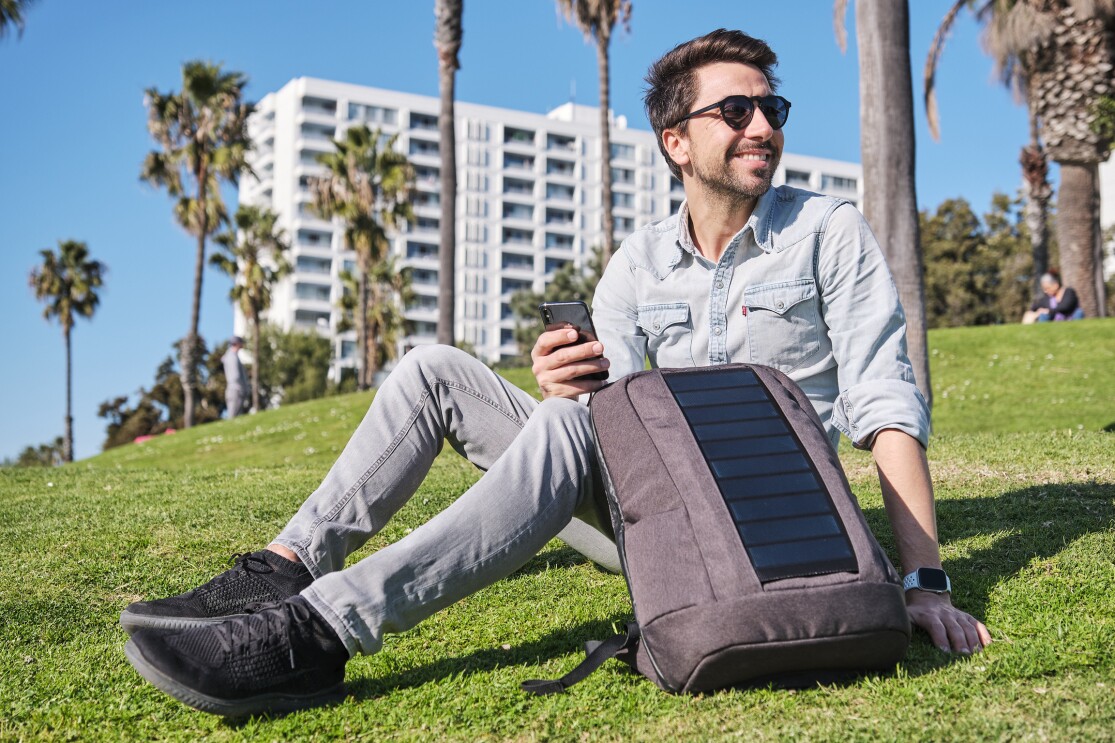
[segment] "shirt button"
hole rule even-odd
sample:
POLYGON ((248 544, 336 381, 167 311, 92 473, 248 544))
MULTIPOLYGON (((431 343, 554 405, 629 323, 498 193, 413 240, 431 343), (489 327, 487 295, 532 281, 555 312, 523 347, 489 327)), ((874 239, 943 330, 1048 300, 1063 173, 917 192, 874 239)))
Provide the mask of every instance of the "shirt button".
POLYGON ((715 335, 719 335, 722 333, 722 329, 720 327, 716 327, 713 331, 715 335))
POLYGON ((656 322, 654 323, 653 324, 653 328, 656 330, 660 329, 662 323, 656 322))
POLYGON ((717 281, 716 284, 716 288, 721 289, 724 287, 723 281, 717 281))
POLYGON ((782 301, 778 301, 775 306, 779 309, 783 309, 784 307, 784 302, 782 301))

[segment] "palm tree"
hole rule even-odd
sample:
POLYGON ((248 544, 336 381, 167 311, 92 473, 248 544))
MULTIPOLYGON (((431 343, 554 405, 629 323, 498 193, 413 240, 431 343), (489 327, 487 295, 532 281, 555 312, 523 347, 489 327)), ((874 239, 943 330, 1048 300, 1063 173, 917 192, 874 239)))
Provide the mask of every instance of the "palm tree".
POLYGON ((25 23, 24 16, 28 8, 35 0, 0 0, 0 40, 9 33, 11 26, 15 28, 18 35, 22 36, 25 23))
MULTIPOLYGON (((1048 158, 1040 138, 1040 127, 1034 107, 1029 99, 1028 81, 1031 74, 1032 55, 1023 54, 1004 59, 999 70, 1002 80, 1027 106, 1031 141, 1021 149, 1020 160, 1027 199, 1025 210, 1025 218, 1031 240, 1033 294, 1038 295, 1040 291, 1040 277, 1048 269, 1048 214, 1052 190, 1048 180, 1048 158)), ((928 125, 934 139, 940 140, 940 122, 936 99, 936 71, 945 42, 960 11, 965 7, 976 10, 977 0, 956 0, 944 17, 934 36, 926 61, 924 73, 925 92, 924 96, 928 125)), ((1002 8, 1001 4, 983 0, 982 5, 976 12, 977 18, 985 22, 1002 8)), ((991 44, 990 34, 985 34, 984 45, 991 44)))
MULTIPOLYGON (((909 12, 907 0, 857 0, 855 11, 860 77, 861 144, 864 173, 864 214, 879 242, 893 276, 906 317, 906 337, 909 355, 918 387, 928 403, 932 404, 927 347, 923 263, 920 243, 915 184, 915 147, 909 45, 909 12)), ((835 0, 834 13, 837 41, 843 51, 845 47, 843 19, 847 0, 835 0)))
POLYGON ((440 101, 439 125, 441 168, 441 203, 439 265, 439 311, 437 329, 437 343, 449 345, 454 344, 455 301, 456 192, 457 186, 455 119, 455 73, 459 66, 458 54, 462 41, 462 24, 463 0, 435 0, 435 46, 438 52, 440 101))
POLYGON ((624 29, 629 31, 632 8, 632 0, 558 0, 558 7, 567 20, 575 24, 583 33, 587 41, 596 40, 600 95, 601 169, 604 245, 604 260, 605 266, 613 253, 615 241, 614 230, 611 159, 609 69, 609 47, 612 34, 617 22, 622 23, 624 29))
MULTIPOLYGON (((1096 125, 1102 116, 1102 101, 1115 90, 1115 0, 971 0, 955 3, 954 11, 967 4, 986 25, 984 41, 1003 78, 1026 102, 1049 156, 1060 165, 1057 231, 1063 279, 1075 288, 1087 316, 1102 316, 1105 312, 1102 273, 1102 244, 1099 239, 1098 204, 1098 165, 1105 160, 1115 139, 1115 132, 1096 125)), ((946 31, 956 13, 950 11, 941 27, 946 31)), ((1040 162, 1030 165, 1035 175, 1042 171, 1040 162)))
POLYGON ((260 315, 271 306, 272 286, 291 272, 292 268, 284 254, 291 246, 281 228, 276 227, 277 215, 267 208, 240 205, 233 219, 234 228, 217 236, 216 240, 223 252, 212 255, 209 262, 234 279, 234 284, 230 291, 230 298, 237 303, 248 321, 251 333, 253 363, 251 369, 252 411, 260 411, 260 315))
POLYGON ((358 353, 358 389, 368 389, 372 383, 371 335, 367 321, 370 296, 369 283, 374 266, 389 255, 388 228, 397 227, 414 219, 410 199, 414 183, 414 172, 405 155, 395 149, 397 134, 386 138, 378 128, 374 133, 362 124, 348 129, 342 139, 334 140, 335 152, 322 154, 317 158, 329 171, 329 175, 312 178, 310 183, 316 211, 326 219, 337 218, 343 222, 346 247, 356 253, 359 286, 357 296, 356 324, 358 353))
MULTIPOLYGON (((414 300, 415 293, 412 288, 411 272, 408 267, 398 268, 394 258, 390 256, 374 265, 368 280, 369 300, 365 317, 365 326, 369 329, 370 351, 368 358, 370 379, 389 361, 396 358, 400 338, 405 334, 407 325, 403 309, 414 300)), ((353 326, 358 308, 359 279, 349 271, 342 271, 340 276, 344 290, 338 304, 342 311, 342 320, 337 329, 342 332, 353 326)))
POLYGON ((176 219, 197 241, 192 307, 190 327, 181 347, 181 362, 185 403, 184 426, 188 428, 194 424, 196 386, 194 356, 197 345, 206 241, 228 219, 220 192, 220 181, 236 182, 241 171, 248 169, 245 158, 250 146, 246 121, 255 108, 253 104, 243 102, 242 97, 247 78, 239 72, 223 72, 219 65, 193 60, 182 67, 182 93, 161 93, 151 87, 145 94, 148 111, 148 130, 162 149, 149 152, 142 166, 141 179, 167 189, 169 195, 178 199, 174 210, 176 219))
POLYGON ((66 360, 66 413, 62 452, 64 462, 73 462, 72 373, 71 332, 77 316, 91 318, 99 303, 97 288, 102 286, 107 267, 100 262, 89 258, 87 245, 83 242, 68 240, 59 242, 58 254, 49 249, 40 250, 43 264, 32 269, 29 283, 37 299, 46 303, 43 313, 45 319, 58 318, 63 332, 66 360))

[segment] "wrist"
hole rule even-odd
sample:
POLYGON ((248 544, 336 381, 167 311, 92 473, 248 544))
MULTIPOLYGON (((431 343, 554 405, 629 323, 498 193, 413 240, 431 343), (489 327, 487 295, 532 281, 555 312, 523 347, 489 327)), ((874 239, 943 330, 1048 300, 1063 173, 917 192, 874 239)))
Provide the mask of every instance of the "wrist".
POLYGON ((946 573, 940 568, 921 567, 905 575, 903 579, 903 587, 907 594, 911 592, 935 594, 950 594, 952 589, 951 582, 946 573))

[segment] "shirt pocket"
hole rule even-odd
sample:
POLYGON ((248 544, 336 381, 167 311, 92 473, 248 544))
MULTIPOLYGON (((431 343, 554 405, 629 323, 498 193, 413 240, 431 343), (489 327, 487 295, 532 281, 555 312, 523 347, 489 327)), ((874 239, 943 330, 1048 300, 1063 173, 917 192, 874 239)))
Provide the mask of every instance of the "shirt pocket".
POLYGON ((690 310, 688 303, 682 302, 642 305, 637 307, 637 323, 647 337, 647 351, 653 367, 661 368, 693 367, 692 350, 692 332, 690 310))
POLYGON ((816 288, 811 277, 753 286, 745 289, 744 304, 747 310, 751 362, 773 367, 785 373, 798 369, 817 355, 821 347, 819 317, 816 298, 816 288))

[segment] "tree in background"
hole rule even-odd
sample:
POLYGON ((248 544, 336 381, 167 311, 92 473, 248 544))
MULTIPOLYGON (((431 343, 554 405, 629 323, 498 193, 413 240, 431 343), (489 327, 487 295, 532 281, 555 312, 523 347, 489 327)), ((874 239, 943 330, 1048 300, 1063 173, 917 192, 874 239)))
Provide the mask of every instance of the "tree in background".
POLYGON ((604 265, 609 261, 614 249, 615 231, 613 212, 610 123, 610 70, 609 49, 611 37, 617 23, 622 24, 624 30, 630 31, 630 21, 632 10, 632 0, 558 0, 558 7, 567 20, 575 24, 584 34, 586 41, 596 41, 600 95, 601 179, 602 186, 603 230, 605 238, 603 255, 604 265))
POLYGON ((35 0, 0 0, 0 39, 4 38, 14 27, 18 35, 22 36, 25 24, 24 17, 27 9, 35 0))
POLYGON ((35 446, 28 446, 23 449, 15 460, 7 459, 0 463, 0 467, 50 467, 59 466, 64 463, 63 454, 63 438, 59 436, 52 441, 35 446))
POLYGON ((62 453, 63 462, 73 462, 72 371, 71 333, 77 316, 91 318, 100 302, 97 290, 103 283, 103 276, 107 269, 101 262, 89 258, 87 245, 83 242, 68 240, 59 242, 58 254, 49 249, 41 250, 42 264, 32 269, 29 281, 36 298, 46 304, 42 314, 46 320, 57 318, 62 328, 65 348, 66 378, 66 409, 62 453))
MULTIPOLYGON (((404 314, 404 308, 412 303, 415 297, 412 287, 411 272, 409 267, 398 268, 393 257, 389 256, 374 264, 367 282, 369 300, 366 307, 364 325, 368 332, 369 352, 367 356, 369 383, 374 382, 375 375, 387 363, 397 357, 399 342, 406 333, 407 323, 404 314)), ((340 275, 344 289, 338 304, 342 311, 342 320, 338 327, 340 333, 353 327, 357 321, 356 317, 359 307, 356 297, 359 287, 358 278, 348 271, 342 271, 340 275)))
POLYGON ((192 355, 197 346, 206 240, 227 221, 227 214, 220 192, 221 181, 234 182, 247 167, 245 158, 250 146, 246 120, 255 107, 241 99, 248 78, 238 72, 223 72, 219 65, 193 60, 182 67, 182 92, 162 94, 153 87, 146 91, 145 98, 148 109, 148 130, 162 149, 149 152, 142 166, 141 179, 168 190, 169 195, 178 199, 174 211, 177 221, 197 239, 192 306, 189 330, 180 351, 182 367, 186 372, 183 386, 185 403, 183 425, 188 428, 194 425, 196 380, 191 376, 196 366, 192 355))
POLYGON ((260 315, 271 306, 273 285, 291 272, 292 268, 284 254, 291 247, 283 230, 276 225, 277 215, 268 209, 255 206, 240 206, 233 218, 233 224, 228 231, 217 236, 216 240, 222 251, 213 255, 209 261, 232 278, 234 283, 230 291, 230 298, 237 303, 249 324, 252 347, 251 383, 252 387, 252 411, 261 410, 260 387, 260 315))
MULTIPOLYGON (((861 146, 864 176, 864 214, 879 242, 895 282, 906 317, 906 337, 909 355, 918 387, 928 403, 932 405, 927 348, 923 265, 918 230, 918 215, 915 184, 915 147, 909 37, 909 10, 907 0, 856 0, 855 14, 860 76, 861 146)), ((841 49, 845 49, 844 14, 847 0, 835 0, 834 11, 837 41, 841 49)))
POLYGON ((265 323, 261 329, 261 348, 257 363, 260 368, 261 392, 262 401, 265 406, 277 401, 284 405, 319 398, 339 391, 338 386, 330 384, 327 376, 332 356, 332 346, 329 340, 315 332, 289 331, 265 323))
POLYGON ((1011 323, 1017 322, 1032 299, 1030 289, 1034 270, 1026 226, 1017 202, 1002 194, 994 194, 990 211, 980 219, 965 199, 950 199, 943 202, 933 214, 922 211, 920 231, 926 263, 925 287, 927 320, 930 328, 1011 323))
POLYGON ((1115 0, 973 0, 969 4, 986 24, 985 44, 1005 79, 1013 84, 1027 102, 1049 156, 1060 165, 1059 211, 1057 233, 1063 282, 1076 290, 1087 317, 1103 316, 1105 290, 1102 277, 1102 247, 1098 217, 1098 165, 1107 158, 1115 141, 1115 132, 1096 125, 1103 119, 1103 100, 1115 91, 1115 0))
POLYGON ((460 65, 458 56, 462 41, 463 0, 435 0, 435 44, 439 62, 440 111, 439 116, 441 196, 439 263, 439 311, 437 325, 437 342, 453 346, 455 329, 455 271, 457 170, 456 159, 455 112, 455 74, 460 65))
POLYGON ((594 248, 586 266, 580 269, 572 262, 566 263, 556 271, 541 293, 526 290, 513 293, 510 304, 516 319, 514 338, 519 348, 520 358, 516 363, 520 365, 530 365, 529 354, 538 336, 544 329, 537 307, 544 301, 583 301, 591 307, 595 289, 602 275, 604 267, 604 251, 602 245, 594 248))
POLYGON ((370 282, 374 266, 388 257, 389 249, 388 229, 398 227, 413 220, 410 197, 414 184, 414 172, 405 155, 395 149, 398 134, 386 138, 378 128, 374 133, 362 124, 348 129, 342 139, 334 140, 335 152, 322 154, 317 158, 329 171, 329 175, 311 178, 314 209, 326 219, 338 218, 343 224, 346 248, 355 251, 358 283, 356 316, 358 389, 368 389, 372 383, 373 353, 367 321, 370 298, 370 282))

